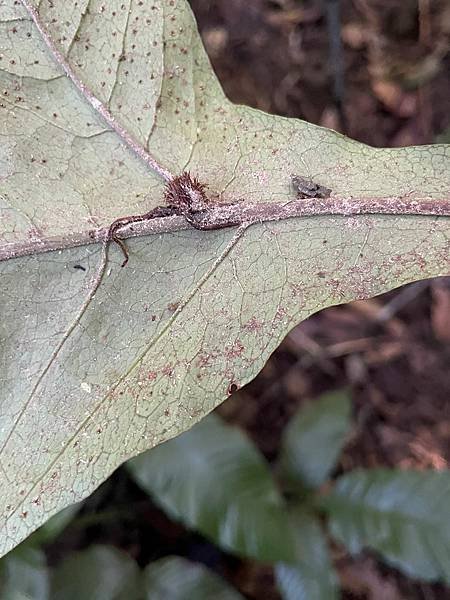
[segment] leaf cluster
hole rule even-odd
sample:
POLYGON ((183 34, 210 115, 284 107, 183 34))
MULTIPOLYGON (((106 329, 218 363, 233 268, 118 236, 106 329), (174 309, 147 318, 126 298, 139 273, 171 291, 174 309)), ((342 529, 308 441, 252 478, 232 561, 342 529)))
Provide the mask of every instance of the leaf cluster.
MULTIPOLYGON (((226 424, 217 415, 211 415, 184 434, 127 462, 127 471, 141 488, 174 519, 201 533, 227 552, 273 565, 278 588, 284 600, 339 598, 339 586, 329 546, 329 538, 345 546, 353 556, 365 549, 373 550, 385 561, 410 576, 430 581, 440 580, 450 585, 450 535, 449 472, 360 469, 333 478, 341 451, 351 432, 351 403, 346 391, 327 394, 302 408, 292 419, 283 433, 280 455, 275 465, 270 466, 245 433, 226 424)), ((41 547, 58 535, 78 509, 77 504, 52 519, 0 563, 0 589, 4 597, 15 598, 20 589, 36 599, 93 597, 107 600, 111 598, 240 598, 239 594, 203 566, 175 557, 167 557, 151 563, 142 572, 130 557, 108 546, 95 546, 71 556, 55 569, 48 571, 41 547)))
POLYGON ((180 437, 130 461, 129 468, 138 483, 174 518, 199 531, 223 548, 238 554, 274 564, 278 585, 285 599, 308 598, 329 599, 338 597, 338 585, 328 548, 328 536, 344 545, 352 555, 366 548, 375 551, 382 559, 407 575, 429 581, 441 580, 450 584, 450 505, 449 501, 450 472, 404 471, 393 469, 359 469, 329 480, 351 428, 349 395, 344 391, 325 395, 296 414, 284 431, 278 463, 273 473, 263 457, 244 434, 226 425, 213 415, 180 437))

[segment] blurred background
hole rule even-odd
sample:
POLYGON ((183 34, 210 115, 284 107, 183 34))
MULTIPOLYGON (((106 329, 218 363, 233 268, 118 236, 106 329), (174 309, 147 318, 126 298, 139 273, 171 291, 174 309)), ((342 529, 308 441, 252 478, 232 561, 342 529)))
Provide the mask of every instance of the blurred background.
POLYGON ((208 53, 218 76, 228 96, 232 101, 249 105, 271 113, 298 118, 338 130, 355 139, 374 146, 401 146, 430 143, 449 135, 450 111, 450 63, 449 48, 450 26, 450 2, 444 0, 190 0, 208 53), (342 58, 338 54, 339 37, 342 47, 342 58))
MULTIPOLYGON (((340 131, 355 139, 374 146, 400 146, 450 141, 450 1, 441 0, 190 0, 208 53, 228 98, 275 114, 296 117, 340 131)), ((324 393, 345 389, 351 408, 351 424, 335 460, 332 476, 342 475, 357 467, 448 469, 450 456, 450 277, 415 283, 377 298, 328 309, 315 315, 292 330, 254 381, 231 396, 216 412, 225 421, 240 428, 272 466, 280 456, 283 433, 298 411, 322 398, 324 393)), ((272 565, 237 557, 166 515, 123 466, 89 498, 72 512, 55 534, 44 536, 43 548, 50 565, 57 566, 77 552, 104 543, 123 551, 141 566, 170 555, 182 556, 209 567, 248 600, 280 600, 272 565)), ((382 562, 374 552, 366 549, 353 558, 338 542, 331 542, 329 551, 345 600, 439 600, 450 598, 449 588, 437 583, 426 583, 382 562)))

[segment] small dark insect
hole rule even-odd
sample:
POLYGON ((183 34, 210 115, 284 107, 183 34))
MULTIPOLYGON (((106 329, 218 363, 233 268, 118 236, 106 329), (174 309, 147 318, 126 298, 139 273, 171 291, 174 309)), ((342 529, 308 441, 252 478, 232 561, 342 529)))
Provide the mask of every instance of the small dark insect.
POLYGON ((294 188, 297 193, 297 198, 322 198, 320 199, 328 198, 330 195, 332 190, 312 181, 311 179, 307 179, 301 176, 297 175, 291 175, 292 184, 294 188))
POLYGON ((73 266, 74 269, 81 270, 85 272, 86 270, 86 268, 81 265, 77 264, 73 266))

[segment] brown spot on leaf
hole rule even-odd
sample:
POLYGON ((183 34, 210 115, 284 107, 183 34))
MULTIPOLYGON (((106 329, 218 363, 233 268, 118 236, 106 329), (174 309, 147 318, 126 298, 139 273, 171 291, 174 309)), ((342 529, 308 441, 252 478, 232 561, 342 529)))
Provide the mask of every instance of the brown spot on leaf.
POLYGON ((231 359, 238 358, 242 354, 244 350, 244 346, 242 344, 239 340, 236 340, 232 346, 227 348, 225 353, 227 357, 227 358, 231 359))
POLYGON ((161 373, 166 376, 171 376, 173 373, 173 367, 171 364, 167 364, 161 369, 161 373))
POLYGON ((263 326, 263 323, 256 318, 254 315, 245 325, 244 323, 244 329, 251 332, 256 332, 261 330, 263 326))

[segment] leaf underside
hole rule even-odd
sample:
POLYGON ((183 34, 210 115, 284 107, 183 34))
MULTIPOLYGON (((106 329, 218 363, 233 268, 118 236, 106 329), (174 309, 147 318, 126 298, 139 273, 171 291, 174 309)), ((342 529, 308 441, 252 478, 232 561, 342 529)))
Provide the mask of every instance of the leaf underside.
MULTIPOLYGON (((122 270, 119 250, 112 247, 106 276, 92 300, 82 310, 100 263, 100 247, 94 245, 0 262, 1 279, 0 362, 0 553, 5 553, 58 510, 87 496, 123 461, 187 429, 225 399, 231 384, 241 386, 255 375, 289 329, 310 314, 331 305, 378 294, 404 283, 449 272, 449 225, 444 217, 307 217, 251 226, 239 240, 234 229, 208 232, 191 231, 143 237, 129 242, 130 263, 122 270)), ((227 102, 209 64, 190 11, 185 0, 163 0, 153 3, 54 0, 39 7, 42 22, 71 67, 133 137, 174 174, 189 169, 226 201, 288 201, 293 198, 289 183, 291 172, 310 177, 339 194, 370 197, 411 195, 446 198, 450 190, 449 145, 392 150, 372 149, 330 131, 299 121, 272 116, 227 102)), ((162 202, 163 184, 103 122, 61 70, 20 2, 4 0, 0 6, 0 247, 50 235, 64 236, 108 224, 119 216, 144 212, 162 202)))

